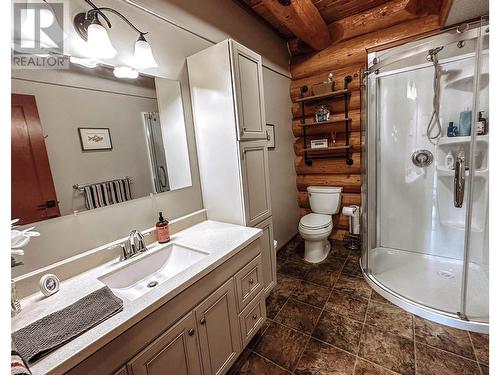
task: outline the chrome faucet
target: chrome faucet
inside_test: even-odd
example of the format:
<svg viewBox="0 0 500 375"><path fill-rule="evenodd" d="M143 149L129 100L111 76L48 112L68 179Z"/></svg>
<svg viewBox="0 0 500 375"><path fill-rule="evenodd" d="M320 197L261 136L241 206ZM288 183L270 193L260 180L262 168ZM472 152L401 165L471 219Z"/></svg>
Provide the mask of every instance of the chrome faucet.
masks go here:
<svg viewBox="0 0 500 375"><path fill-rule="evenodd" d="M121 247L122 251L122 254L120 258L120 261L126 260L131 258L139 254L148 250L144 243L144 236L140 232L136 230L132 230L129 235L128 240L124 243L112 246L109 248Z"/></svg>
<svg viewBox="0 0 500 375"><path fill-rule="evenodd" d="M143 252L147 250L146 246L144 244L144 237L140 232L136 230L132 230L129 236L128 241L129 247L131 251L132 255L134 255Z"/></svg>

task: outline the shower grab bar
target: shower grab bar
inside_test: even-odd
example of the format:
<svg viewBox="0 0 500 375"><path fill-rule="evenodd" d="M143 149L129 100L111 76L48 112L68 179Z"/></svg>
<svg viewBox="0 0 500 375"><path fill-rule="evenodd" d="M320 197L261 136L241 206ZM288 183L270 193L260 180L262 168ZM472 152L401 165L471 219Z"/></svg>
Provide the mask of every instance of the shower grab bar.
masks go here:
<svg viewBox="0 0 500 375"><path fill-rule="evenodd" d="M465 154L462 150L457 157L455 164L454 187L454 205L456 208L460 208L463 206L465 186Z"/></svg>

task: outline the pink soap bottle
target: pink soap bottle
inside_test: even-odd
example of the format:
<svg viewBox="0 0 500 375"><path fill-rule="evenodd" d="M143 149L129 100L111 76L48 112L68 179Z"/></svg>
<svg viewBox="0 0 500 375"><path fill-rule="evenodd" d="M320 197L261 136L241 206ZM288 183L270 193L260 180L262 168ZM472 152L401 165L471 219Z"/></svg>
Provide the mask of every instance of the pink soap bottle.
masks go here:
<svg viewBox="0 0 500 375"><path fill-rule="evenodd" d="M169 241L170 239L169 223L168 220L164 219L162 213L163 212L159 212L159 219L157 223L156 224L156 231L157 239L159 243L165 243Z"/></svg>

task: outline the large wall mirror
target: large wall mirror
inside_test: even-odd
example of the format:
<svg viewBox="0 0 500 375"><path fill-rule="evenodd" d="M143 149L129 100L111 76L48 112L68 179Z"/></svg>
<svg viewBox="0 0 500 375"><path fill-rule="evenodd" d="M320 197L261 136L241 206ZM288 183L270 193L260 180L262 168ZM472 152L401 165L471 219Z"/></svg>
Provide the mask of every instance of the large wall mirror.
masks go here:
<svg viewBox="0 0 500 375"><path fill-rule="evenodd" d="M70 62L69 69L51 70L12 70L12 218L19 218L21 225L99 208L146 196L191 186L191 176L180 83L169 79L141 74L134 78L117 78L111 67L101 65L91 68Z"/></svg>

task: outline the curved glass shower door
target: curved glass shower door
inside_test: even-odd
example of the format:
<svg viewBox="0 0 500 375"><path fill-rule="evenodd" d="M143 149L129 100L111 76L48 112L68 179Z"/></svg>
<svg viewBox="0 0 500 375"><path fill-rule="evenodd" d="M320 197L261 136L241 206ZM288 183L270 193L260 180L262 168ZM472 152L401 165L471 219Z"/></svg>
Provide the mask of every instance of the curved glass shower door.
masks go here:
<svg viewBox="0 0 500 375"><path fill-rule="evenodd" d="M485 129L472 135L472 158L470 162L470 171L473 189L470 193L472 197L469 208L470 216L469 220L470 229L468 233L467 262L465 268L467 268L464 280L464 295L462 308L469 320L479 322L488 323L489 319L488 291L489 277L489 233L488 229L489 205L489 131L488 127L489 109L489 46L488 17L481 19L480 35L478 39L478 50L476 79L475 83L476 101L476 112L478 116L478 122L480 129Z"/></svg>
<svg viewBox="0 0 500 375"><path fill-rule="evenodd" d="M396 304L426 318L462 328L480 331L487 330L488 315L487 240L487 156L488 144L487 135L475 136L476 120L474 113L483 112L483 118L487 118L487 63L479 61L477 50L487 53L485 37L480 41L479 34L484 28L478 27L459 34L453 31L372 55L378 59L365 80L367 87L368 120L365 135L364 163L367 173L364 177L364 237L362 264L365 276L374 289Z"/></svg>

